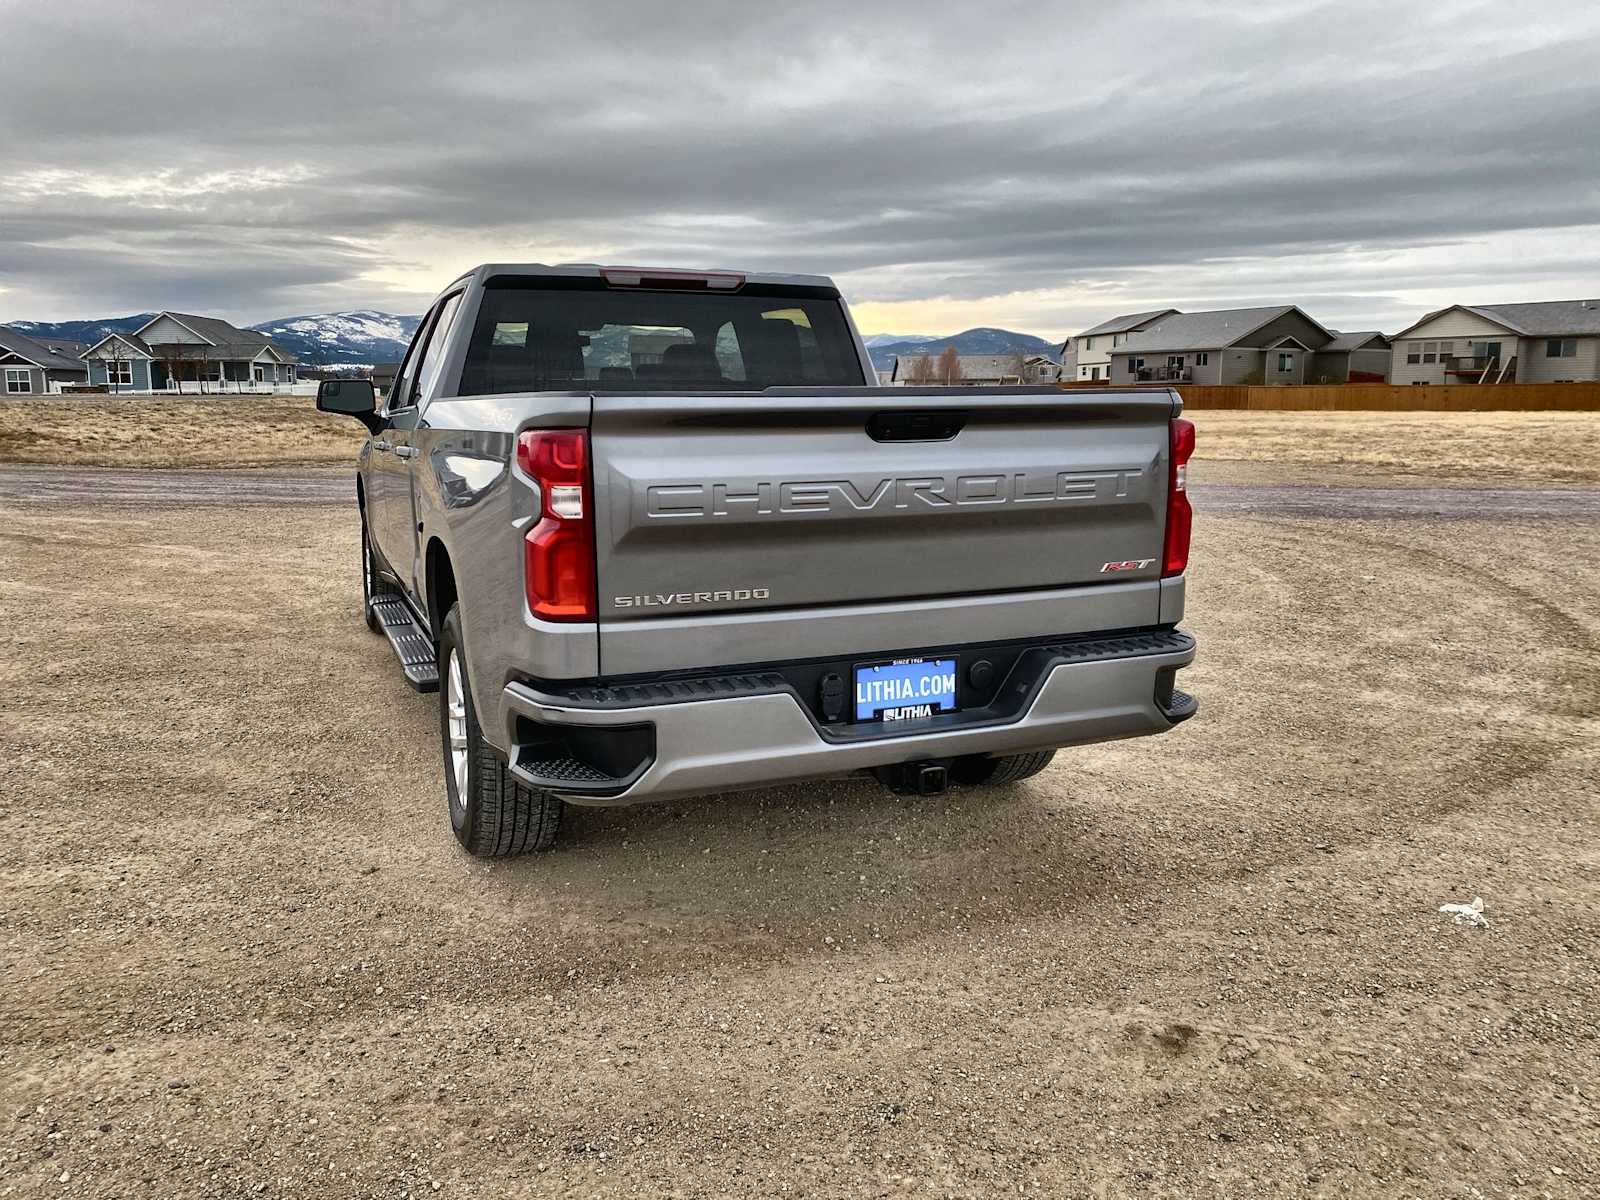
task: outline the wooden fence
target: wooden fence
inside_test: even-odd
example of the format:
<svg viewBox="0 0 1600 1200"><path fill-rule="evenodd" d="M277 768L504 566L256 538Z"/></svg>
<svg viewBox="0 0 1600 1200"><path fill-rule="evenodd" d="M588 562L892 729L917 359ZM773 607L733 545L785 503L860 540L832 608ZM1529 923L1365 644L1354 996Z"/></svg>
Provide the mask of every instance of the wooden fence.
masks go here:
<svg viewBox="0 0 1600 1200"><path fill-rule="evenodd" d="M1279 386L1219 386L1182 383L1137 385L1144 389L1169 386L1181 393L1186 408L1293 411L1573 411L1600 412L1600 382L1482 385L1404 385L1368 384ZM1063 385L1071 390L1093 385L1073 384Z"/></svg>

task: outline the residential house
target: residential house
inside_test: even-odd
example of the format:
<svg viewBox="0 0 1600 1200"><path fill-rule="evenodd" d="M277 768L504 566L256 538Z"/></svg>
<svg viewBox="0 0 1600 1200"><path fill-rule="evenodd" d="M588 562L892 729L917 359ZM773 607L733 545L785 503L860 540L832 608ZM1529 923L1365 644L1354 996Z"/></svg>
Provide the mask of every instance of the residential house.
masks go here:
<svg viewBox="0 0 1600 1200"><path fill-rule="evenodd" d="M244 391L270 390L295 383L297 358L259 332L240 329L221 319L164 311L135 331L109 335L83 353L91 384L108 385L114 390L143 391L177 389Z"/></svg>
<svg viewBox="0 0 1600 1200"><path fill-rule="evenodd" d="M1307 382L1318 383L1384 383L1390 378L1391 340L1377 331L1347 332L1331 330L1335 338L1314 353Z"/></svg>
<svg viewBox="0 0 1600 1200"><path fill-rule="evenodd" d="M1053 361L1042 355L1027 356L1015 353L998 355L958 355L959 377L949 382L964 385L1014 385L1044 381L1055 383L1058 372ZM937 354L897 355L889 381L892 386L939 384L944 382L939 376L941 356ZM1048 370L1048 379L1043 378Z"/></svg>
<svg viewBox="0 0 1600 1200"><path fill-rule="evenodd" d="M1591 381L1600 379L1600 299L1481 305L1456 305L1431 313L1393 338L1390 381L1397 384Z"/></svg>
<svg viewBox="0 0 1600 1200"><path fill-rule="evenodd" d="M0 325L0 396L40 395L61 391L63 386L84 384L86 380L86 369L78 359L85 347L80 343L57 339L39 338Z"/></svg>
<svg viewBox="0 0 1600 1200"><path fill-rule="evenodd" d="M386 396L392 388L400 366L398 361L392 362L381 362L373 364L370 377L376 390Z"/></svg>
<svg viewBox="0 0 1600 1200"><path fill-rule="evenodd" d="M1062 376L1062 366L1046 355L1035 354L1024 357L1022 365L1022 383L1045 385L1058 383Z"/></svg>
<svg viewBox="0 0 1600 1200"><path fill-rule="evenodd" d="M1110 380L1112 351L1124 344L1129 335L1176 311L1170 308L1148 312L1129 314L1113 318L1066 340L1062 348L1062 381Z"/></svg>
<svg viewBox="0 0 1600 1200"><path fill-rule="evenodd" d="M1294 305L1275 306L1194 313L1171 311L1127 334L1122 344L1110 350L1112 383L1125 384L1152 381L1191 382L1199 384L1298 384L1316 381L1310 367L1315 354L1334 341L1334 334Z"/></svg>

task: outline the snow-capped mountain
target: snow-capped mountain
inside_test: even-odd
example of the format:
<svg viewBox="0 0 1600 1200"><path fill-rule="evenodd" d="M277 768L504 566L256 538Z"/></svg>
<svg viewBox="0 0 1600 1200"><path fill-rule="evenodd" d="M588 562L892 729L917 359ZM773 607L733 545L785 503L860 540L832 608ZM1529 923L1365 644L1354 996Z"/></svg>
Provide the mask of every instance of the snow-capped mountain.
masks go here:
<svg viewBox="0 0 1600 1200"><path fill-rule="evenodd" d="M936 340L933 335L878 333L880 334L864 335L863 340L869 350L884 345L899 343L915 343Z"/></svg>
<svg viewBox="0 0 1600 1200"><path fill-rule="evenodd" d="M250 326L297 356L303 366L374 363L396 361L402 357L421 317L396 315L374 310L353 311L285 317ZM5 324L21 332L40 339L65 339L91 344L114 332L130 332L148 323L157 314L147 313L124 317L56 322L11 321Z"/></svg>
<svg viewBox="0 0 1600 1200"><path fill-rule="evenodd" d="M2 323L8 327L42 341L61 340L74 341L89 345L99 342L112 333L127 333L148 324L156 314L149 312L125 317L51 322L16 320Z"/></svg>
<svg viewBox="0 0 1600 1200"><path fill-rule="evenodd" d="M285 317L249 326L298 356L303 365L367 364L397 361L402 357L421 317L396 315L373 310L355 311Z"/></svg>

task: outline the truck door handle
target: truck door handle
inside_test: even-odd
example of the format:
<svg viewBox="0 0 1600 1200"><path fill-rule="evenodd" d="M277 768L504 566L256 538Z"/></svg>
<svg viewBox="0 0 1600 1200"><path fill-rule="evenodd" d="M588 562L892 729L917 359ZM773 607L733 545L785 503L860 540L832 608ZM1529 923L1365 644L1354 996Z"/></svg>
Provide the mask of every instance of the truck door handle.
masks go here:
<svg viewBox="0 0 1600 1200"><path fill-rule="evenodd" d="M397 457L408 459L417 456L420 452L416 447L398 446L394 450Z"/></svg>

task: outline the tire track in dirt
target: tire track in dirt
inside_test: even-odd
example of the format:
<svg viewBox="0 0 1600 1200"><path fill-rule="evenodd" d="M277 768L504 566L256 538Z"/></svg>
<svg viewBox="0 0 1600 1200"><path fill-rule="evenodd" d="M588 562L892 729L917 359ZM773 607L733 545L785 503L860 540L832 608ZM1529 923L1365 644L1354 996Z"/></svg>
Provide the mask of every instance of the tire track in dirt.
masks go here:
<svg viewBox="0 0 1600 1200"><path fill-rule="evenodd" d="M1460 813L1484 795L1551 771L1571 747L1546 737L1504 732L1466 757L1445 765L1428 788L1403 810L1391 806L1370 811L1377 817L1394 817L1407 827ZM1318 540L1402 557L1414 569L1422 562L1452 579L1468 578L1498 593L1533 626L1537 637L1573 647L1590 656L1600 659L1600 644L1585 622L1540 595L1475 563L1440 552L1431 545L1416 545L1350 528L1319 528ZM1600 708L1600 690L1595 669L1562 656L1547 673L1564 702L1551 715L1589 722ZM1305 544L1296 525L1267 518L1267 523L1286 527L1281 546L1298 550ZM1370 844L1393 835L1391 829L1375 828L1364 835L1350 830L1345 844ZM1313 860L1321 851L1307 849L1273 860L1278 866ZM1290 575L1295 590L1309 590L1315 585L1301 572Z"/></svg>
<svg viewBox="0 0 1600 1200"><path fill-rule="evenodd" d="M1541 633L1590 655L1600 657L1600 642L1586 624L1569 612L1531 590L1477 564L1440 552L1433 543L1418 545L1391 540L1346 529L1327 531L1326 540L1380 548L1405 555L1412 561L1424 560L1449 569L1458 578L1470 578L1476 583L1486 584L1516 603L1518 612L1526 615L1538 613L1534 620ZM1580 691L1587 689L1587 703L1576 703L1561 715L1586 717L1600 710L1600 678L1591 673L1573 670L1568 673L1581 682L1571 685Z"/></svg>

